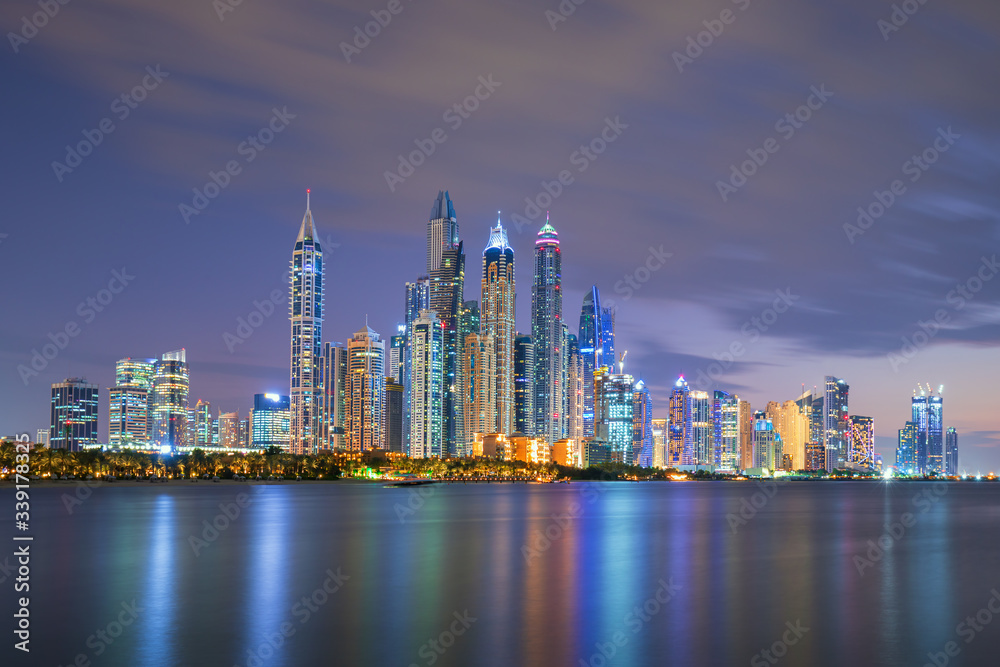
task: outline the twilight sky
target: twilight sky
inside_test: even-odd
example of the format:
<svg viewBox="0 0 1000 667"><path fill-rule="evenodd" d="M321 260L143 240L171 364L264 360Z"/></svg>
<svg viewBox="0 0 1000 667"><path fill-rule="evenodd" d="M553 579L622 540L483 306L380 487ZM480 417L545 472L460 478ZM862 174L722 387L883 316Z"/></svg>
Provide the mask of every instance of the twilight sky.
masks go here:
<svg viewBox="0 0 1000 667"><path fill-rule="evenodd" d="M191 398L246 415L255 392L288 391L287 267L309 189L328 258L326 340L344 341L366 322L388 338L403 315L403 283L423 272L425 223L437 190L451 190L467 254L466 298L477 298L481 253L499 208L517 254L518 330L530 331L531 247L541 220L527 204L562 173L568 183L548 206L563 247L564 315L575 333L583 294L594 283L617 305L618 348L630 350L625 369L646 379L662 417L675 376L713 372L713 386L736 391L759 409L769 400L787 400L833 373L851 384L850 413L874 416L879 449L889 464L916 382L944 385L945 423L960 432L960 469L1000 470L1000 425L992 387L1000 361L1000 267L994 266L1000 235L1000 5L982 0L931 1L893 28L891 2L865 0L783 3L772 0L586 1L564 18L556 0L243 1L78 0L65 5L35 34L21 19L38 11L35 2L13 0L0 7L4 80L2 177L7 208L0 226L0 259L5 270L0 313L0 435L48 426L49 384L73 375L102 385L100 438L107 438L106 394L118 357L150 357L185 346L191 368ZM231 352L223 337L276 289L282 293L277 311ZM46 368L23 379L18 369L67 325L80 328ZM99 311L85 304L106 288L116 270L134 278ZM229 162L234 174L211 201L194 198ZM396 170L417 143L435 149L413 172ZM373 38L354 41L374 12L390 20ZM101 142L78 163L66 150L87 139ZM768 312L780 290L792 305L774 319ZM652 252L671 254L657 271L645 270ZM858 227L858 206L878 212L885 214ZM731 173L754 155L747 179ZM186 219L179 206L208 205ZM709 365L733 347L733 363ZM269 125L262 138L268 144L243 143Z"/></svg>

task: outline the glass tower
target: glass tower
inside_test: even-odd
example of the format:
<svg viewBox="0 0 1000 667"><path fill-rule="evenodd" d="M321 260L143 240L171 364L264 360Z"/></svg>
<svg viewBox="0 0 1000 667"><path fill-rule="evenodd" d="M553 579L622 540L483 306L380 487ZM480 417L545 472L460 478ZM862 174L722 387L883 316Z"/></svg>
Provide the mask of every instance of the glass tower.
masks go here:
<svg viewBox="0 0 1000 667"><path fill-rule="evenodd" d="M86 378L68 378L64 382L51 384L50 431L49 446L53 449L64 449L70 451L79 451L83 445L97 444L97 428L99 389L97 385L87 383Z"/></svg>
<svg viewBox="0 0 1000 667"><path fill-rule="evenodd" d="M534 397L535 393L534 384L534 347L531 337L527 335L516 335L515 340L514 367L515 377L515 432L530 436L534 435Z"/></svg>
<svg viewBox="0 0 1000 667"><path fill-rule="evenodd" d="M481 292L482 315L481 319L482 333L492 336L495 349L496 378L496 424L491 432L509 434L514 431L515 412L514 393L515 284L514 253L508 242L507 233L498 219L496 227L491 229L488 243L484 251Z"/></svg>
<svg viewBox="0 0 1000 667"><path fill-rule="evenodd" d="M161 359L155 362L155 370L152 382L152 392L151 407L153 418L153 443L162 450L172 449L187 446L187 435L189 372L184 348L163 354Z"/></svg>
<svg viewBox="0 0 1000 667"><path fill-rule="evenodd" d="M535 356L535 394L534 399L535 421L535 436L544 439L550 445L563 437L565 430L563 371L563 348L561 258L558 234L547 218L546 222L539 231L535 242L534 273L531 310L532 334Z"/></svg>

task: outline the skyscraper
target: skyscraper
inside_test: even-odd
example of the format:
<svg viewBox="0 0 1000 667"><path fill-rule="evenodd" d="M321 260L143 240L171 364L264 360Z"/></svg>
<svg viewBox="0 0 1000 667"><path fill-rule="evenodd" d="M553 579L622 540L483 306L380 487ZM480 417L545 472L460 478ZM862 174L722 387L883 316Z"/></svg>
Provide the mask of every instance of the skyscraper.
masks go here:
<svg viewBox="0 0 1000 667"><path fill-rule="evenodd" d="M320 429L321 391L320 357L322 352L323 292L323 252L316 234L307 189L307 207L294 248L290 268L290 310L291 332L290 393L290 450L296 454L310 454L318 449Z"/></svg>
<svg viewBox="0 0 1000 667"><path fill-rule="evenodd" d="M583 359L580 353L576 336L568 334L564 345L566 365L565 383L566 391L566 437L578 443L583 440L584 414L585 405L584 400L584 374Z"/></svg>
<svg viewBox="0 0 1000 667"><path fill-rule="evenodd" d="M950 427L946 430L945 437L945 474L949 476L958 476L958 438L956 428Z"/></svg>
<svg viewBox="0 0 1000 667"><path fill-rule="evenodd" d="M919 431L917 423L913 421L907 421L902 429L898 430L898 438L895 467L898 473L915 474L919 470L917 461L918 437Z"/></svg>
<svg viewBox="0 0 1000 667"><path fill-rule="evenodd" d="M546 217L546 222L539 231L535 243L533 288L532 293L532 338L535 354L535 436L546 440L550 445L563 437L565 429L563 371L563 348L561 265L561 254L557 232Z"/></svg>
<svg viewBox="0 0 1000 667"><path fill-rule="evenodd" d="M739 411L739 397L724 391L715 389L713 399L713 429L714 463L725 470L736 470L739 466L739 446L740 434Z"/></svg>
<svg viewBox="0 0 1000 667"><path fill-rule="evenodd" d="M610 373L607 367L603 367L595 372L595 438L604 441L611 449L612 461L630 464L634 464L633 441L634 378L630 375L622 373Z"/></svg>
<svg viewBox="0 0 1000 667"><path fill-rule="evenodd" d="M211 405L209 401L198 400L195 407L194 414L195 425L194 434L194 445L198 447L207 447L213 445L213 431L211 411Z"/></svg>
<svg viewBox="0 0 1000 667"><path fill-rule="evenodd" d="M916 462L917 472L922 475L941 474L945 473L943 427L943 397L929 386L925 389L920 387L919 394L915 393L911 400L912 420L917 426L916 449Z"/></svg>
<svg viewBox="0 0 1000 667"><path fill-rule="evenodd" d="M824 445L827 453L827 471L831 472L836 468L845 466L847 459L848 403L849 385L842 379L826 375L823 408Z"/></svg>
<svg viewBox="0 0 1000 667"><path fill-rule="evenodd" d="M650 393L643 380L639 380L635 384L633 390L633 443L632 447L634 459L633 463L645 467L652 467L654 457L653 447L652 402Z"/></svg>
<svg viewBox="0 0 1000 667"><path fill-rule="evenodd" d="M689 401L691 432L690 438L691 442L690 448L693 454L693 464L698 465L714 465L714 453L712 415L712 402L707 392L700 390L694 390L689 392Z"/></svg>
<svg viewBox="0 0 1000 667"><path fill-rule="evenodd" d="M237 411L219 414L219 445L226 448L235 449L240 447L239 428L239 416Z"/></svg>
<svg viewBox="0 0 1000 667"><path fill-rule="evenodd" d="M403 401L404 389L401 383L386 380L386 424L385 447L388 451L403 453Z"/></svg>
<svg viewBox="0 0 1000 667"><path fill-rule="evenodd" d="M347 349L336 342L325 342L323 346L319 364L321 387L320 400L321 404L320 419L319 450L343 450L347 448L346 432L347 394Z"/></svg>
<svg viewBox="0 0 1000 667"><path fill-rule="evenodd" d="M534 435L535 416L534 405L534 346L530 336L517 334L515 338L514 367L515 381L515 431L530 436Z"/></svg>
<svg viewBox="0 0 1000 667"><path fill-rule="evenodd" d="M442 435L443 457L457 454L458 433L461 429L461 413L456 399L457 393L457 373L459 362L458 326L460 310L463 304L464 274L465 259L462 241L456 246L442 250L439 267L431 273L430 304L441 323L443 336Z"/></svg>
<svg viewBox="0 0 1000 667"><path fill-rule="evenodd" d="M664 468L668 457L667 452L667 443L668 419L653 419L651 422L653 446L653 459L652 466L659 468Z"/></svg>
<svg viewBox="0 0 1000 667"><path fill-rule="evenodd" d="M405 325L398 325L398 333L390 338L390 343L386 363L385 374L387 378L393 378L397 383L402 384L403 378L406 339L405 332Z"/></svg>
<svg viewBox="0 0 1000 667"><path fill-rule="evenodd" d="M467 455L472 449L476 434L489 434L497 432L497 394L496 346L492 333L469 333L464 340L460 370L461 384L461 394L460 401L463 412L463 432L460 444L461 455Z"/></svg>
<svg viewBox="0 0 1000 667"><path fill-rule="evenodd" d="M410 447L409 454L412 458L447 457L447 451L443 446L444 326L434 311L424 310L413 323L410 338L412 353L412 383L410 397Z"/></svg>
<svg viewBox="0 0 1000 667"><path fill-rule="evenodd" d="M146 446L152 437L153 420L150 410L150 397L155 359L139 359L125 358L116 362L115 386L109 389L109 445L114 446Z"/></svg>
<svg viewBox="0 0 1000 667"><path fill-rule="evenodd" d="M429 276L440 267L443 253L446 249L458 247L459 241L459 229L454 206L447 191L439 191L431 210L427 230L427 250L426 271Z"/></svg>
<svg viewBox="0 0 1000 667"><path fill-rule="evenodd" d="M598 287L594 286L584 297L579 326L579 341L580 353L583 361L584 389L584 437L593 437L593 377L595 370L604 365L612 366L615 362L614 341L614 323L613 314L610 309L602 308Z"/></svg>
<svg viewBox="0 0 1000 667"><path fill-rule="evenodd" d="M739 433L740 443L739 468L743 470L753 467L753 413L750 402L740 399L738 407L739 419Z"/></svg>
<svg viewBox="0 0 1000 667"><path fill-rule="evenodd" d="M780 436L783 444L783 455L788 455L791 459L793 469L798 470L805 469L805 450L809 432L809 419L803 412L803 405L808 404L811 411L811 401L805 402L801 396L799 400L789 400L782 403L772 402L768 403L765 410L767 418L771 419L776 430Z"/></svg>
<svg viewBox="0 0 1000 667"><path fill-rule="evenodd" d="M465 358L465 351L466 339L470 334L481 334L481 314L478 300L465 300L460 306L457 325L456 341L458 366L455 379L456 454L464 456L473 449L474 443L471 435L477 431L467 428L465 420L467 407L464 402L472 389L469 384L469 378L463 374L463 365ZM496 419L494 400L490 418L494 423ZM495 383L495 377L490 380Z"/></svg>
<svg viewBox="0 0 1000 667"><path fill-rule="evenodd" d="M411 400L412 353L412 332L413 324L422 311L430 309L430 276L422 276L415 281L406 283L404 324L406 340L406 346L403 353L403 364L402 383L404 387L403 406L403 442L404 451L410 451L409 441L411 430L410 412Z"/></svg>
<svg viewBox="0 0 1000 667"><path fill-rule="evenodd" d="M253 408L250 414L250 447L265 450L270 447L279 447L283 450L287 450L290 434L290 397L268 393L268 394L254 394Z"/></svg>
<svg viewBox="0 0 1000 667"><path fill-rule="evenodd" d="M50 429L50 448L55 449L64 449L70 451L79 451L83 445L92 445L97 443L97 433L99 390L98 385L87 383L86 378L67 378L64 382L51 384Z"/></svg>
<svg viewBox="0 0 1000 667"><path fill-rule="evenodd" d="M780 467L782 450L780 437L775 429L771 420L766 418L764 413L760 411L754 414L753 425L753 468L765 468L772 471Z"/></svg>
<svg viewBox="0 0 1000 667"><path fill-rule="evenodd" d="M496 417L497 423L492 432L511 434L514 430L515 413L514 388L515 287L514 253L508 242L507 233L498 219L496 227L491 229L489 240L483 254L483 265L481 287L482 333L492 336L495 347L496 377Z"/></svg>
<svg viewBox="0 0 1000 667"><path fill-rule="evenodd" d="M848 420L849 424L848 437L848 464L869 469L875 470L874 433L874 426L872 417L851 415Z"/></svg>
<svg viewBox="0 0 1000 667"><path fill-rule="evenodd" d="M690 465L694 463L692 424L692 415L690 405L690 390L687 383L681 375L676 382L669 399L668 453L666 467L676 467L682 465Z"/></svg>
<svg viewBox="0 0 1000 667"><path fill-rule="evenodd" d="M385 448L385 405L384 342L376 332L366 325L347 342L347 380L345 390L345 427L348 449L358 451Z"/></svg>
<svg viewBox="0 0 1000 667"><path fill-rule="evenodd" d="M155 362L152 383L151 409L153 416L153 440L157 447L176 449L187 445L187 435L189 372L184 349L164 353L160 359Z"/></svg>

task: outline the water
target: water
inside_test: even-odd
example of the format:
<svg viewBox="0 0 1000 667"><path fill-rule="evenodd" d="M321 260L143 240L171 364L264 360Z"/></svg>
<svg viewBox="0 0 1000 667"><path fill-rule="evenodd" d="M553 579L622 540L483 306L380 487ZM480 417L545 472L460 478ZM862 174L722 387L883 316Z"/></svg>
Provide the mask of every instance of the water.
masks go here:
<svg viewBox="0 0 1000 667"><path fill-rule="evenodd" d="M766 494L754 483L576 483L568 485L439 485L415 490L351 483L258 486L173 482L138 486L107 485L68 512L64 496L74 486L40 486L32 491L31 656L15 652L7 629L2 664L69 665L82 658L94 665L152 666L429 665L923 665L934 652L954 666L996 664L1000 617L973 631L955 627L984 608L1000 585L1000 485L977 484L881 483L785 483ZM882 538L892 545L866 562L855 562L896 521L898 538ZM13 608L10 575L2 586L6 619ZM246 493L238 518L222 518L220 503L233 515L238 493ZM203 521L225 527L212 540ZM4 513L13 506L13 491L4 488ZM943 653L953 641L955 658ZM761 650L775 650L769 662Z"/></svg>

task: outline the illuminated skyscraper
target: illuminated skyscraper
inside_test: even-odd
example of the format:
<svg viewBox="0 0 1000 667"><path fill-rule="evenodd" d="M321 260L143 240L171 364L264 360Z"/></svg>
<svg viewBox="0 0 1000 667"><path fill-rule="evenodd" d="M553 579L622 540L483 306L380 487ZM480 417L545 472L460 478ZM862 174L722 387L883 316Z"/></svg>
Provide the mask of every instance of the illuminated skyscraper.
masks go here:
<svg viewBox="0 0 1000 667"><path fill-rule="evenodd" d="M693 454L693 464L698 465L714 465L714 453L712 415L712 402L707 391L693 390L689 394L691 432L690 436L691 442L690 448Z"/></svg>
<svg viewBox="0 0 1000 667"><path fill-rule="evenodd" d="M742 470L753 467L753 413L750 402L740 399L738 408L739 414L739 431L740 445L739 468Z"/></svg>
<svg viewBox="0 0 1000 667"><path fill-rule="evenodd" d="M464 340L460 370L461 384L460 402L463 410L463 431L459 455L467 455L472 449L476 434L484 435L497 432L497 385L496 378L497 374L495 361L496 347L492 334L469 333Z"/></svg>
<svg viewBox="0 0 1000 667"><path fill-rule="evenodd" d="M949 476L954 476L958 475L958 438L956 429L950 426L945 433L945 474Z"/></svg>
<svg viewBox="0 0 1000 667"><path fill-rule="evenodd" d="M443 337L442 434L442 456L457 454L458 434L461 428L461 413L456 399L457 393L457 373L459 362L458 328L460 311L463 304L464 274L465 259L462 241L455 247L447 248L442 251L440 265L431 275L430 298L431 308L436 314L441 323Z"/></svg>
<svg viewBox="0 0 1000 667"><path fill-rule="evenodd" d="M409 455L413 458L446 457L448 453L443 445L444 341L444 325L434 311L423 310L413 323L410 338L412 353L412 382L410 398L410 446Z"/></svg>
<svg viewBox="0 0 1000 667"><path fill-rule="evenodd" d="M653 459L652 466L659 468L665 468L667 459L667 443L668 419L653 419L651 422L653 446Z"/></svg>
<svg viewBox="0 0 1000 667"><path fill-rule="evenodd" d="M427 227L427 252L426 271L429 276L440 268L443 252L448 249L457 247L459 243L459 229L454 206L447 191L439 191L430 213L430 217Z"/></svg>
<svg viewBox="0 0 1000 667"><path fill-rule="evenodd" d="M650 393L643 380L639 380L635 384L633 390L633 439L632 450L635 464L645 467L653 466L654 453L653 448L652 403Z"/></svg>
<svg viewBox="0 0 1000 667"><path fill-rule="evenodd" d="M598 288L594 285L584 297L579 326L579 345L584 368L584 437L593 437L593 373L603 365L613 366L615 362L614 341L614 319L611 310L602 307Z"/></svg>
<svg viewBox="0 0 1000 667"><path fill-rule="evenodd" d="M421 311L430 310L430 286L431 282L429 276L422 276L415 281L406 283L404 323L406 342L406 346L403 353L403 368L402 383L404 387L403 406L403 425L404 451L410 451L409 439L411 431L410 411L411 401L412 351L412 332L413 322L420 317Z"/></svg>
<svg viewBox="0 0 1000 667"><path fill-rule="evenodd" d="M235 449L240 447L239 428L239 416L237 411L219 414L219 445L226 448Z"/></svg>
<svg viewBox="0 0 1000 667"><path fill-rule="evenodd" d="M532 337L535 355L535 397L534 401L535 417L535 436L546 440L550 445L563 437L565 430L563 371L563 340L561 266L561 254L557 232L547 218L546 222L539 231L535 242L534 275L532 294Z"/></svg>
<svg viewBox="0 0 1000 667"><path fill-rule="evenodd" d="M70 451L79 451L85 445L97 444L97 433L99 390L98 385L87 383L86 378L68 378L64 382L51 384L50 429L50 448L55 449L64 449Z"/></svg>
<svg viewBox="0 0 1000 667"><path fill-rule="evenodd" d="M690 399L690 390L687 383L681 375L676 382L670 396L669 405L668 453L666 467L676 467L682 465L690 465L694 463L691 403Z"/></svg>
<svg viewBox="0 0 1000 667"><path fill-rule="evenodd" d="M467 407L465 401L474 389L469 383L470 379L463 374L463 365L465 358L465 351L466 340L470 334L481 334L481 320L479 304L478 300L466 300L460 305L457 323L456 340L456 346L458 351L457 362L458 366L455 378L455 399L456 439L455 454L463 456L474 447L473 435L476 431L467 427L465 420ZM496 408L494 399L490 420L496 422ZM490 380L495 383L495 376ZM492 390L489 395L494 396Z"/></svg>
<svg viewBox="0 0 1000 667"><path fill-rule="evenodd" d="M149 402L155 359L138 360L126 357L116 362L116 385L109 390L109 444L114 447L122 447L147 446L152 433L152 421L149 406Z"/></svg>
<svg viewBox="0 0 1000 667"><path fill-rule="evenodd" d="M386 425L385 446L388 451L403 453L403 435L402 431L403 423L403 385L393 381L387 380L386 385Z"/></svg>
<svg viewBox="0 0 1000 667"><path fill-rule="evenodd" d="M714 464L726 470L736 470L739 466L739 446L740 434L739 411L739 397L724 391L715 389L713 399L713 432Z"/></svg>
<svg viewBox="0 0 1000 667"><path fill-rule="evenodd" d="M848 403L849 385L841 379L831 376L826 376L823 406L823 426L824 444L827 454L827 471L831 472L836 468L845 466L847 459Z"/></svg>
<svg viewBox="0 0 1000 667"><path fill-rule="evenodd" d="M758 411L754 416L753 425L753 468L765 468L772 471L780 467L782 447L780 437L775 429L771 420L766 418L763 412Z"/></svg>
<svg viewBox="0 0 1000 667"><path fill-rule="evenodd" d="M564 347L566 351L564 357L566 364L565 384L566 390L566 437L577 443L581 442L583 438L584 414L585 405L584 386L585 385L583 359L580 353L576 336L568 333Z"/></svg>
<svg viewBox="0 0 1000 667"><path fill-rule="evenodd" d="M917 460L918 438L919 429L916 422L912 421L907 421L902 429L898 430L898 438L895 467L898 473L915 474L918 470Z"/></svg>
<svg viewBox="0 0 1000 667"><path fill-rule="evenodd" d="M384 342L376 332L366 325L347 342L347 372L345 393L347 449L363 451L374 449L384 449L385 423L385 405Z"/></svg>
<svg viewBox="0 0 1000 667"><path fill-rule="evenodd" d="M526 335L516 335L515 340L514 367L515 379L515 431L530 436L534 435L535 416L534 405L534 347L531 337Z"/></svg>
<svg viewBox="0 0 1000 667"><path fill-rule="evenodd" d="M314 227L307 189L307 207L294 248L290 268L290 311L291 333L290 394L290 450L296 454L310 454L318 449L320 429L321 387L320 359L322 351L323 293L323 252Z"/></svg>
<svg viewBox="0 0 1000 667"><path fill-rule="evenodd" d="M194 445L198 447L205 447L213 445L213 431L211 411L211 405L208 401L198 400L195 407L194 414L195 425L194 434Z"/></svg>
<svg viewBox="0 0 1000 667"><path fill-rule="evenodd" d="M266 449L270 447L279 447L283 450L287 450L290 433L290 397L276 394L255 394L253 408L250 414L250 447L257 449Z"/></svg>
<svg viewBox="0 0 1000 667"><path fill-rule="evenodd" d="M498 219L497 226L491 229L489 240L483 254L483 265L481 287L482 333L492 336L495 347L496 377L496 425L492 432L507 434L514 432L515 412L514 389L515 286L514 253L508 242L507 234Z"/></svg>
<svg viewBox="0 0 1000 667"><path fill-rule="evenodd" d="M875 470L874 435L873 418L865 416L851 415L848 420L849 424L848 437L848 464Z"/></svg>
<svg viewBox="0 0 1000 667"><path fill-rule="evenodd" d="M386 363L385 373L387 378L393 378L397 383L402 384L403 378L406 339L405 332L405 325L398 325L398 334L391 337Z"/></svg>
<svg viewBox="0 0 1000 667"><path fill-rule="evenodd" d="M630 375L622 373L609 373L607 367L603 367L595 372L595 438L604 441L611 449L612 461L630 464L634 464L633 441L634 378Z"/></svg>
<svg viewBox="0 0 1000 667"><path fill-rule="evenodd" d="M347 349L336 342L325 342L323 346L319 364L321 387L320 402L321 400L319 450L343 450L347 448L346 430L347 398L348 393L347 384Z"/></svg>
<svg viewBox="0 0 1000 667"><path fill-rule="evenodd" d="M809 418L803 411L806 404L811 412L811 401L801 397L797 400L789 400L782 403L772 402L768 403L765 410L767 418L771 419L776 430L780 436L783 444L783 454L788 455L791 459L793 469L798 470L805 469L805 445L808 440L810 423Z"/></svg>
<svg viewBox="0 0 1000 667"><path fill-rule="evenodd" d="M176 449L187 445L188 430L187 426L188 410L189 374L185 349L181 349L163 354L160 360L155 361L152 383L151 409L153 417L153 440L157 447L164 449L169 448Z"/></svg>
<svg viewBox="0 0 1000 667"><path fill-rule="evenodd" d="M925 389L920 387L919 392L912 397L912 420L917 426L917 443L916 448L918 473L925 475L944 473L943 405L943 397L929 386Z"/></svg>

